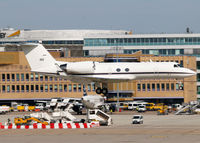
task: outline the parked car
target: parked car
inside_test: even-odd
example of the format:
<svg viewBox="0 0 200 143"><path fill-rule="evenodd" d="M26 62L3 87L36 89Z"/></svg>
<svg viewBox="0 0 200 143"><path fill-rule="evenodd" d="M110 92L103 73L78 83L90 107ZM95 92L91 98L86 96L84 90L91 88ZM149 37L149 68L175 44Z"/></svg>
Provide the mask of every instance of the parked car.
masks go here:
<svg viewBox="0 0 200 143"><path fill-rule="evenodd" d="M141 115L134 115L132 119L132 124L143 124L143 116Z"/></svg>
<svg viewBox="0 0 200 143"><path fill-rule="evenodd" d="M144 105L140 105L135 109L139 112L145 112L146 110L146 106Z"/></svg>
<svg viewBox="0 0 200 143"><path fill-rule="evenodd" d="M136 110L136 108L140 105L146 105L147 103L148 102L138 101L132 101L134 102L129 102L128 105L128 110Z"/></svg>

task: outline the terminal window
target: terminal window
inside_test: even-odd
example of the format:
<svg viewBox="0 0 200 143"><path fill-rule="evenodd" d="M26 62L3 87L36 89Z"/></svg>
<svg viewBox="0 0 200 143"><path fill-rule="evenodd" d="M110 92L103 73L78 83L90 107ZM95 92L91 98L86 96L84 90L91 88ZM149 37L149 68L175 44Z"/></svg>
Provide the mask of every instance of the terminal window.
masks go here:
<svg viewBox="0 0 200 143"><path fill-rule="evenodd" d="M91 92L91 84L88 84L88 92Z"/></svg>
<svg viewBox="0 0 200 143"><path fill-rule="evenodd" d="M10 92L10 85L7 85L7 92Z"/></svg>
<svg viewBox="0 0 200 143"><path fill-rule="evenodd" d="M26 85L26 92L29 92L29 85Z"/></svg>
<svg viewBox="0 0 200 143"><path fill-rule="evenodd" d="M18 84L16 87L16 91L19 92L20 92L20 86Z"/></svg>
<svg viewBox="0 0 200 143"><path fill-rule="evenodd" d="M163 92L165 89L165 84L163 82L161 85L162 89Z"/></svg>
<svg viewBox="0 0 200 143"><path fill-rule="evenodd" d="M7 74L7 81L10 81L10 74Z"/></svg>
<svg viewBox="0 0 200 143"><path fill-rule="evenodd" d="M141 91L141 84L137 84L137 91Z"/></svg>
<svg viewBox="0 0 200 143"><path fill-rule="evenodd" d="M78 84L78 91L81 92L82 88L81 84Z"/></svg>
<svg viewBox="0 0 200 143"><path fill-rule="evenodd" d="M144 84L142 84L142 91L145 91L146 89L146 85Z"/></svg>
<svg viewBox="0 0 200 143"><path fill-rule="evenodd" d="M21 81L24 81L24 74L22 72L21 77Z"/></svg>
<svg viewBox="0 0 200 143"><path fill-rule="evenodd" d="M37 85L35 85L35 91L38 92L39 92L39 86Z"/></svg>
<svg viewBox="0 0 200 143"><path fill-rule="evenodd" d="M45 85L45 92L48 92L48 85Z"/></svg>
<svg viewBox="0 0 200 143"><path fill-rule="evenodd" d="M155 84L153 82L152 87L152 91L155 91Z"/></svg>
<svg viewBox="0 0 200 143"><path fill-rule="evenodd" d="M6 88L4 84L2 87L2 91L5 92Z"/></svg>
<svg viewBox="0 0 200 143"><path fill-rule="evenodd" d="M77 85L75 84L73 84L73 92L77 92Z"/></svg>
<svg viewBox="0 0 200 143"><path fill-rule="evenodd" d="M12 92L15 92L15 85L12 85Z"/></svg>
<svg viewBox="0 0 200 143"><path fill-rule="evenodd" d="M59 90L61 93L63 89L62 88L62 84L59 84Z"/></svg>
<svg viewBox="0 0 200 143"><path fill-rule="evenodd" d="M161 84L157 83L157 91L160 91L160 85Z"/></svg>
<svg viewBox="0 0 200 143"><path fill-rule="evenodd" d="M2 74L2 81L5 81L5 74Z"/></svg>
<svg viewBox="0 0 200 143"><path fill-rule="evenodd" d="M40 85L40 92L43 92L43 85Z"/></svg>
<svg viewBox="0 0 200 143"><path fill-rule="evenodd" d="M21 92L24 92L24 85L21 85Z"/></svg>
<svg viewBox="0 0 200 143"><path fill-rule="evenodd" d="M52 92L53 90L53 86L51 85L49 85L49 91Z"/></svg>
<svg viewBox="0 0 200 143"><path fill-rule="evenodd" d="M67 85L69 86L69 92L72 92L72 85L71 84Z"/></svg>
<svg viewBox="0 0 200 143"><path fill-rule="evenodd" d="M67 92L67 86L68 85L64 84L64 91Z"/></svg>
<svg viewBox="0 0 200 143"><path fill-rule="evenodd" d="M34 92L34 85L31 85L31 92Z"/></svg>
<svg viewBox="0 0 200 143"><path fill-rule="evenodd" d="M11 74L12 81L15 81L15 74Z"/></svg>
<svg viewBox="0 0 200 143"><path fill-rule="evenodd" d="M54 91L57 92L58 90L58 85L56 83L54 86Z"/></svg>

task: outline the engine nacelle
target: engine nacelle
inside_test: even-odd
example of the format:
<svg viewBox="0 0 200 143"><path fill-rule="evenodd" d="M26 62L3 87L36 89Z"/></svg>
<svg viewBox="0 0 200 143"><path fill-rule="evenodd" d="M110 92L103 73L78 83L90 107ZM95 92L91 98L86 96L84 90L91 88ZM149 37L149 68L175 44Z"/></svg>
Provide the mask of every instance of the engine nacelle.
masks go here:
<svg viewBox="0 0 200 143"><path fill-rule="evenodd" d="M68 74L74 74L72 73L76 74L80 74L93 73L95 69L95 63L91 61L87 61L83 62L70 62L66 64L60 66L60 68Z"/></svg>

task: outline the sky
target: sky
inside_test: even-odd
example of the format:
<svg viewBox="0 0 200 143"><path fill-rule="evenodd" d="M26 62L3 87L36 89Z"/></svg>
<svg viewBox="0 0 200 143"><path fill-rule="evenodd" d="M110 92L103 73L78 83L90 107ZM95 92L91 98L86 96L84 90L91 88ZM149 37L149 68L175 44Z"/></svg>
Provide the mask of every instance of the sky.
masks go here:
<svg viewBox="0 0 200 143"><path fill-rule="evenodd" d="M135 33L184 33L188 26L192 32L196 33L200 33L200 0L0 0L0 29L3 28L10 27L18 29L84 29L127 30L131 30Z"/></svg>

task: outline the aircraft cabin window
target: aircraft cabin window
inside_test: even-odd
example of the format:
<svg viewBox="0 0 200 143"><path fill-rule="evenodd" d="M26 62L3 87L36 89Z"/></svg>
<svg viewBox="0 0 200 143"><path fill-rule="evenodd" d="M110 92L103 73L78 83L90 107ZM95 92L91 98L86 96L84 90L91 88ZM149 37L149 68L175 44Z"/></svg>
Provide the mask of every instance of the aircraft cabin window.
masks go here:
<svg viewBox="0 0 200 143"><path fill-rule="evenodd" d="M129 70L129 68L126 68L125 71L128 72Z"/></svg>
<svg viewBox="0 0 200 143"><path fill-rule="evenodd" d="M119 72L122 70L119 68L117 68L116 71Z"/></svg>

